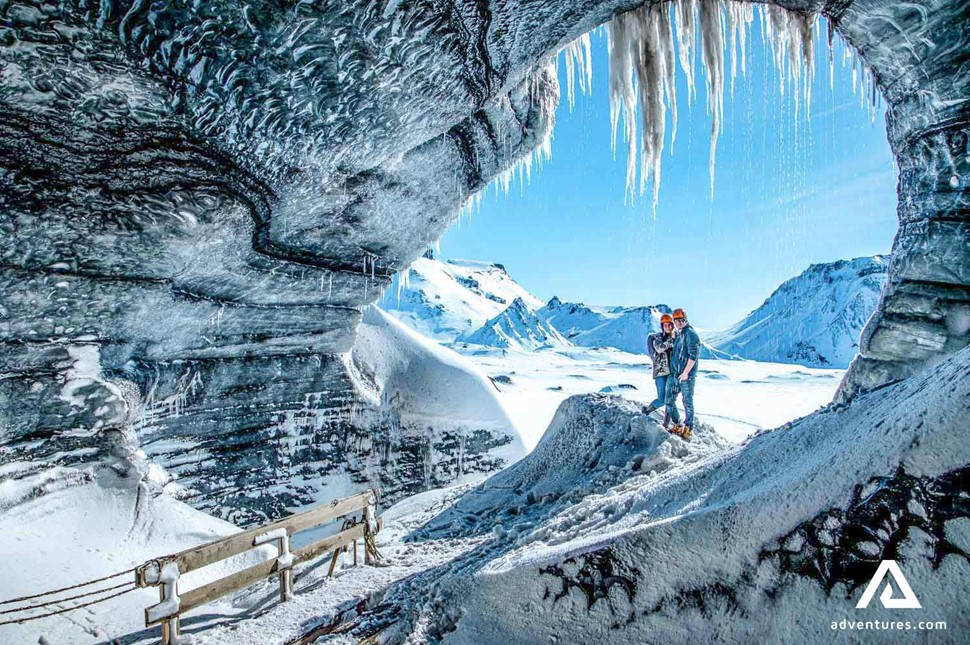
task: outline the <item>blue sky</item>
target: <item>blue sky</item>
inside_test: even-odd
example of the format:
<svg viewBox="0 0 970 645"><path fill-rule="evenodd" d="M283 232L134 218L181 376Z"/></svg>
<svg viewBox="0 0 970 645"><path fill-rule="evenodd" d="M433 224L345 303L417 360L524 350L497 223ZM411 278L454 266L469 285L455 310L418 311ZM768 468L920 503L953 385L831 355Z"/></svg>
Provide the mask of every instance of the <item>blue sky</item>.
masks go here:
<svg viewBox="0 0 970 645"><path fill-rule="evenodd" d="M895 171L887 141L884 111L861 107L859 95L852 92L850 70L842 68L837 44L834 86L830 91L827 49L818 43L811 119L795 118L793 99L779 95L777 76L756 29L749 47L747 76L737 78L733 99L726 90L723 133L718 143L714 199L710 197L708 168L710 123L703 84L698 89L698 99L688 111L684 76L678 71L679 125L676 143L671 155L669 114L659 204L654 218L649 194L637 198L636 204L624 204L625 156L620 145L615 160L611 152L605 35L593 33L593 94L578 96L572 112L563 96L556 118L551 160L536 172L527 186L514 186L507 196L491 187L480 208L453 225L440 242L440 257L491 260L503 263L515 279L543 300L553 296L598 305L638 305L662 303L686 308L694 324L713 330L732 324L762 303L779 284L814 263L889 252L896 227ZM565 95L565 65L560 63L560 81Z"/></svg>

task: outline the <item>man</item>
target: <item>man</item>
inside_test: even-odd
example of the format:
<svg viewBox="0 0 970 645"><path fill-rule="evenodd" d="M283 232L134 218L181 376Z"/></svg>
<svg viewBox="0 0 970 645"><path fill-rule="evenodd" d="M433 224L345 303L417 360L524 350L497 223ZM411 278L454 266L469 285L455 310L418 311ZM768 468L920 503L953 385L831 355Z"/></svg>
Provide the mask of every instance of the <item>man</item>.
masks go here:
<svg viewBox="0 0 970 645"><path fill-rule="evenodd" d="M674 310L672 317L676 333L671 358L671 372L667 382L665 403L667 411L674 423L671 431L689 441L694 425L694 403L693 398L700 344L699 336L690 325L684 310L679 308ZM684 425L680 424L680 414L675 403L678 393L683 395L685 414Z"/></svg>

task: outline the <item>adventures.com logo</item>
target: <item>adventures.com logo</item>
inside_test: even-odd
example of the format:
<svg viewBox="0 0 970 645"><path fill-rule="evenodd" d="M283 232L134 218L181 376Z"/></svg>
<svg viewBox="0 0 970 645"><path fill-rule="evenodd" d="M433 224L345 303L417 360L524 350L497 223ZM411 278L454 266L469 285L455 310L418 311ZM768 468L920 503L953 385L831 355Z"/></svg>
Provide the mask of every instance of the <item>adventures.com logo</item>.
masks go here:
<svg viewBox="0 0 970 645"><path fill-rule="evenodd" d="M856 609L867 609L877 593L881 589L878 599L885 609L922 609L921 604L898 564L893 560L884 560L880 564L856 605ZM880 620L860 621L845 619L831 622L831 630L904 630L943 631L947 629L946 621L914 621L904 620L892 621ZM893 597L894 589L887 577L892 580L902 597Z"/></svg>

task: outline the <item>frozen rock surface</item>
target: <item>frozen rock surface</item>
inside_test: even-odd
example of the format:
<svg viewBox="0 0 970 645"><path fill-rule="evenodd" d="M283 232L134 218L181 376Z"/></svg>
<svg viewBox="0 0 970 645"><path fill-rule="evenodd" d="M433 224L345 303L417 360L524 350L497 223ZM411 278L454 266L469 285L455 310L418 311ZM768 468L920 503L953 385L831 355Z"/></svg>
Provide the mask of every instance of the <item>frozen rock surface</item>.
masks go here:
<svg viewBox="0 0 970 645"><path fill-rule="evenodd" d="M887 259L880 255L811 266L806 271L782 284L763 304L731 328L706 339L717 349L746 359L799 364L811 367L827 367L846 368L859 350L858 344L862 328L875 310L886 280Z"/></svg>
<svg viewBox="0 0 970 645"><path fill-rule="evenodd" d="M365 305L375 301L393 273L408 265L438 238L470 195L548 142L559 91L548 57L614 15L642 4L631 0L388 2L271 3L26 0L0 3L0 410L1 463L16 464L16 477L44 477L51 466L104 465L137 477L147 457L189 476L191 502L244 522L312 499L284 470L301 469L310 478L326 474L319 433L367 433L351 424L359 398L345 360ZM889 137L899 165L899 223L884 296L842 390L843 398L917 372L966 345L970 331L968 83L962 62L970 40L967 3L940 0L900 3L884 0L778 0L786 8L823 12L868 63L889 106Z"/></svg>
<svg viewBox="0 0 970 645"><path fill-rule="evenodd" d="M697 461L724 449L730 444L706 426L700 425L693 441L688 443L664 430L657 414L648 417L639 403L602 393L571 396L561 404L540 442L529 456L499 473L468 493L451 508L430 522L415 535L422 537L464 537L491 530L494 523L515 522L518 515L534 520L541 515L550 515L590 495L601 494L613 485L639 474L655 477L673 467Z"/></svg>

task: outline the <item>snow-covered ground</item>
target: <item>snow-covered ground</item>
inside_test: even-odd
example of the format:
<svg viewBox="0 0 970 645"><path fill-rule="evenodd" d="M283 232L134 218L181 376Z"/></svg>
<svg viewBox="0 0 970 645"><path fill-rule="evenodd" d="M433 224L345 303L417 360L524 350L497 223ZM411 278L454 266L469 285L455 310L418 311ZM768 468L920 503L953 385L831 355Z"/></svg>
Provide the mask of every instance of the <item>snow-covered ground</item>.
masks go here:
<svg viewBox="0 0 970 645"><path fill-rule="evenodd" d="M459 350L492 379L502 401L528 449L533 449L548 426L559 404L570 395L606 391L647 404L657 396L648 357L609 348L592 349L579 347L538 350L534 352L518 352L468 346ZM760 429L771 428L812 412L831 401L843 374L842 370L807 368L795 365L749 361L702 360L695 395L698 418L732 441L740 441Z"/></svg>
<svg viewBox="0 0 970 645"><path fill-rule="evenodd" d="M832 406L786 427L759 435L741 445L712 451L692 461L688 452L715 449L705 428L685 452L670 450L659 460L660 448L681 440L664 438L655 424L613 399L572 398L533 454L466 495L415 539L479 535L481 518L499 526L490 542L463 556L437 579L432 591L415 601L412 589L399 584L382 598L412 604L411 620L400 622L413 639L451 643L607 642L948 642L964 642L970 624L969 525L965 488L970 448L959 429L970 413L970 349L965 349L927 373L860 397L847 407ZM902 612L878 601L863 609L855 607L881 560L897 559L922 607ZM837 633L830 625L846 618L855 621L911 621L913 627ZM947 628L935 634L917 629L918 621L946 621ZM642 455L648 444L659 448Z"/></svg>
<svg viewBox="0 0 970 645"><path fill-rule="evenodd" d="M334 580L323 580L321 568L302 574L294 602L249 610L244 621L230 622L231 608L215 606L209 614L224 612L223 623L197 634L197 645L284 644L303 634L320 643L353 643L371 637L382 643L410 643L661 642L685 643L706 640L725 643L782 642L795 637L806 642L960 642L969 627L967 557L970 552L970 521L958 500L965 494L959 470L968 460L965 438L953 431L970 412L970 350L964 350L930 373L864 396L848 407L833 406L792 424L733 445L704 423L690 444L668 434L634 402L607 393L572 397L563 404L539 446L530 456L478 486L466 485L417 495L388 509L379 543L388 567L346 569ZM880 558L897 558L922 606L901 619L947 621L946 632L835 632L830 625L841 620L900 621L899 612L873 604L864 610L854 608ZM247 595L270 597L276 589L269 582Z"/></svg>
<svg viewBox="0 0 970 645"><path fill-rule="evenodd" d="M111 481L102 476L100 480L61 489L5 510L0 517L0 601L73 585L129 569L150 559L224 537L238 531L238 527L194 509L143 484L134 486L127 480ZM7 645L100 643L144 630L144 608L159 602L157 589L139 589L98 605L25 623L0 626L0 643ZM190 573L183 578L181 590L194 588L268 557L274 550L265 548ZM64 602L22 613L0 614L0 622L47 613L125 590L121 588L81 600ZM70 596L134 581L132 573L93 586L57 594L53 599L62 600ZM26 603L0 604L0 612L23 607Z"/></svg>
<svg viewBox="0 0 970 645"><path fill-rule="evenodd" d="M489 451L490 456L510 464L525 455L523 444L505 410L497 399L495 390L473 363L454 351L420 335L377 307L369 307L365 311L351 355L350 363L360 396L368 398L375 409L400 432L442 435L451 433L457 436L476 431L485 431L498 446Z"/></svg>

